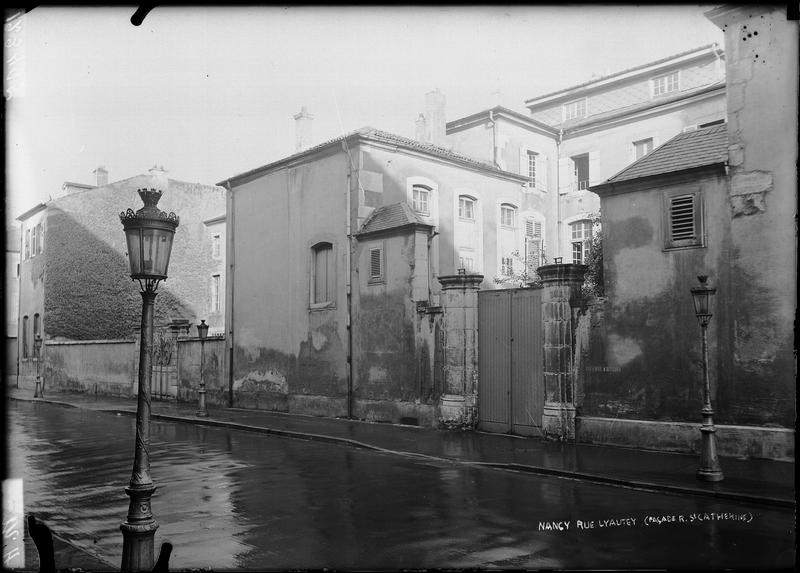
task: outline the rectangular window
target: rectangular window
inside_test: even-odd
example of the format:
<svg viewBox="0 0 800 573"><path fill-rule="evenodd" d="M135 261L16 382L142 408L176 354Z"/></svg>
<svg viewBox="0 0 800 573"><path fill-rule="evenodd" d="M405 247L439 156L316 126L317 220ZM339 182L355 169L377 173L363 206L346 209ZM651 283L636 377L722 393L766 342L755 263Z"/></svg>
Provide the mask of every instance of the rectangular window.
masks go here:
<svg viewBox="0 0 800 573"><path fill-rule="evenodd" d="M219 259L221 251L221 242L219 233L212 236L212 256Z"/></svg>
<svg viewBox="0 0 800 573"><path fill-rule="evenodd" d="M43 253L44 233L44 227L40 222L37 226L38 244L38 252L39 254Z"/></svg>
<svg viewBox="0 0 800 573"><path fill-rule="evenodd" d="M516 227L515 226L515 213L516 209L512 206L506 205L501 205L501 226L512 228Z"/></svg>
<svg viewBox="0 0 800 573"><path fill-rule="evenodd" d="M22 344L23 346L22 351L22 355L25 360L29 357L29 317L24 315L22 325Z"/></svg>
<svg viewBox="0 0 800 573"><path fill-rule="evenodd" d="M512 276L514 271L513 270L513 259L510 257L503 257L501 260L501 274L504 276Z"/></svg>
<svg viewBox="0 0 800 573"><path fill-rule="evenodd" d="M676 70L675 72L662 76L653 79L652 82L653 96L659 96L679 90L679 74Z"/></svg>
<svg viewBox="0 0 800 573"><path fill-rule="evenodd" d="M459 218L471 220L474 220L474 200L468 197L459 197Z"/></svg>
<svg viewBox="0 0 800 573"><path fill-rule="evenodd" d="M586 116L586 97L578 100L564 104L563 107L563 116L565 121L572 119L582 118Z"/></svg>
<svg viewBox="0 0 800 573"><path fill-rule="evenodd" d="M473 254L468 252L464 253L459 253L459 268L468 271L473 271L475 270Z"/></svg>
<svg viewBox="0 0 800 573"><path fill-rule="evenodd" d="M427 215L429 214L429 203L430 191L426 188L415 186L413 189L413 207L416 212Z"/></svg>
<svg viewBox="0 0 800 573"><path fill-rule="evenodd" d="M25 243L24 258L26 259L30 258L31 233L30 229L27 229L25 235Z"/></svg>
<svg viewBox="0 0 800 573"><path fill-rule="evenodd" d="M334 269L333 246L329 243L321 243L313 248L313 294L312 303L317 304L328 303L333 302L334 292Z"/></svg>
<svg viewBox="0 0 800 573"><path fill-rule="evenodd" d="M219 274L215 274L217 275L212 275L211 292L211 302L212 312L219 312L221 309L221 292L220 286L221 278Z"/></svg>
<svg viewBox="0 0 800 573"><path fill-rule="evenodd" d="M383 250L381 247L374 247L369 249L369 282L373 283L382 281L384 277Z"/></svg>
<svg viewBox="0 0 800 573"><path fill-rule="evenodd" d="M592 235L592 222L589 220L583 220L571 224L572 250L572 258L574 264L584 264L586 255Z"/></svg>
<svg viewBox="0 0 800 573"><path fill-rule="evenodd" d="M651 152L653 148L653 138L649 138L633 142L635 158L637 160Z"/></svg>
<svg viewBox="0 0 800 573"><path fill-rule="evenodd" d="M532 187L536 187L536 173L537 153L530 151L527 152L528 160L528 174Z"/></svg>
<svg viewBox="0 0 800 573"><path fill-rule="evenodd" d="M571 158L573 162L574 189L579 190L585 190L589 189L589 180L590 176L589 169L589 154L582 154L584 155L576 156Z"/></svg>
<svg viewBox="0 0 800 573"><path fill-rule="evenodd" d="M32 230L31 251L31 255L32 257L36 256L37 252L37 244L38 226L34 226Z"/></svg>
<svg viewBox="0 0 800 573"><path fill-rule="evenodd" d="M692 193L684 193L666 197L665 211L666 219L666 248L675 248L699 246L703 245L702 223L699 191Z"/></svg>

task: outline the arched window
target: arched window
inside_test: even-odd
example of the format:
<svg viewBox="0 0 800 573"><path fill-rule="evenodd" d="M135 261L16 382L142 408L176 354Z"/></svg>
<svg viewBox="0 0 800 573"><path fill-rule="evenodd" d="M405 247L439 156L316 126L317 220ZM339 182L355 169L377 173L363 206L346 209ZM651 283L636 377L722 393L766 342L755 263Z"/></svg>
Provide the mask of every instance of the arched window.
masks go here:
<svg viewBox="0 0 800 573"><path fill-rule="evenodd" d="M333 245L328 242L322 242L312 246L312 296L311 300L312 304L318 304L333 303L335 292L335 274L333 250Z"/></svg>
<svg viewBox="0 0 800 573"><path fill-rule="evenodd" d="M413 185L412 192L413 208L415 212L424 215L430 215L431 191L429 187L422 185Z"/></svg>
<svg viewBox="0 0 800 573"><path fill-rule="evenodd" d="M458 214L460 219L474 221L475 219L475 206L476 201L474 198L466 195L459 196Z"/></svg>
<svg viewBox="0 0 800 573"><path fill-rule="evenodd" d="M513 204L505 203L500 206L500 223L502 227L512 228L516 228L516 208Z"/></svg>

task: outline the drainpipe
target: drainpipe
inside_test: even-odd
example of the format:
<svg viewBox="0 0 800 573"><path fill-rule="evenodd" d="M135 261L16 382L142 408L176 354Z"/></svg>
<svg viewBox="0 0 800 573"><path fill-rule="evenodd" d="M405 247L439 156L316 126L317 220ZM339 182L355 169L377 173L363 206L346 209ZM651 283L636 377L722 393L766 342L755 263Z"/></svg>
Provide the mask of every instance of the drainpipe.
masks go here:
<svg viewBox="0 0 800 573"><path fill-rule="evenodd" d="M226 184L227 193L226 208L226 260L227 264L226 289L228 293L226 308L226 326L228 330L228 406L233 408L234 400L234 330L233 326L234 320L234 251L234 197L229 180Z"/></svg>
<svg viewBox="0 0 800 573"><path fill-rule="evenodd" d="M556 187L555 191L556 198L557 230L555 250L557 258L561 256L561 251L560 246L563 229L561 212L560 189L560 165L561 153L560 149L563 139L563 129L559 129L557 144L557 152L556 157L557 161L556 168Z"/></svg>
<svg viewBox="0 0 800 573"><path fill-rule="evenodd" d="M346 354L347 386L347 419L353 419L353 372L352 353L353 343L352 320L352 281L353 267L352 262L353 240L351 229L351 202L354 165L345 139L341 144L348 159L347 190L346 195L346 224L345 231L347 239L346 262L347 271L346 294L347 301L346 308L347 346ZM361 162L361 156L359 152L359 167Z"/></svg>

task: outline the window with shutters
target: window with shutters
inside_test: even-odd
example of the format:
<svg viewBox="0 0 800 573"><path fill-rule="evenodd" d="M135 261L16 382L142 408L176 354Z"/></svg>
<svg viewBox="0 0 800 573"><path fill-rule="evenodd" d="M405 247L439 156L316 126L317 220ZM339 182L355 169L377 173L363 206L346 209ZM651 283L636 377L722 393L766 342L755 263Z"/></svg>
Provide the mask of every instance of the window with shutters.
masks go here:
<svg viewBox="0 0 800 573"><path fill-rule="evenodd" d="M38 234L37 232L38 238L38 244L37 251L39 254L43 253L44 245L43 246L44 240L44 228L42 222L37 225Z"/></svg>
<svg viewBox="0 0 800 573"><path fill-rule="evenodd" d="M312 306L332 306L334 301L335 289L335 263L333 253L333 246L331 243L323 242L316 245L312 248L312 256L313 262L312 269L311 292L311 300Z"/></svg>
<svg viewBox="0 0 800 573"><path fill-rule="evenodd" d="M535 187L536 185L537 158L538 154L532 151L527 151L527 159L528 161L527 174L530 179L530 183L531 187Z"/></svg>
<svg viewBox="0 0 800 573"><path fill-rule="evenodd" d="M684 193L675 193L665 196L665 248L669 249L678 248L703 246L702 213L699 192Z"/></svg>
<svg viewBox="0 0 800 573"><path fill-rule="evenodd" d="M525 259L529 276L533 273L537 268L543 264L542 258L544 254L543 237L542 222L534 219L526 219L525 234Z"/></svg>
<svg viewBox="0 0 800 573"><path fill-rule="evenodd" d="M29 358L29 318L27 315L23 317L22 326L22 355L23 359Z"/></svg>
<svg viewBox="0 0 800 573"><path fill-rule="evenodd" d="M385 278L384 274L385 270L385 266L383 256L384 249L381 247L373 247L369 249L369 277L368 282L371 284L380 283L384 282Z"/></svg>
<svg viewBox="0 0 800 573"><path fill-rule="evenodd" d="M512 276L514 272L513 267L513 257L501 257L501 276Z"/></svg>
<svg viewBox="0 0 800 573"><path fill-rule="evenodd" d="M31 233L30 229L26 229L25 240L25 245L24 258L26 259L30 258Z"/></svg>
<svg viewBox="0 0 800 573"><path fill-rule="evenodd" d="M221 278L219 274L212 275L211 290L211 312L221 312Z"/></svg>
<svg viewBox="0 0 800 573"><path fill-rule="evenodd" d="M589 189L589 179L590 181L589 165L590 161L589 154L584 154L572 157L573 169L573 190L585 190Z"/></svg>

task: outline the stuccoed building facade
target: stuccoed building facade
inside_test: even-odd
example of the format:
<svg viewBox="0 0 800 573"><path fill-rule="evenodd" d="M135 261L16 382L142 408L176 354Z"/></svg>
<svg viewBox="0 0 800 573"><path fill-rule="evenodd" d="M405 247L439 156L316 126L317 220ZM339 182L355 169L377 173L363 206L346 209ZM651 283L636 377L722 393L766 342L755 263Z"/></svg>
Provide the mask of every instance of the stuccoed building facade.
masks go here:
<svg viewBox="0 0 800 573"><path fill-rule="evenodd" d="M794 335L796 296L797 128L793 118L790 130L785 121L798 115L797 55L798 23L786 19L785 9L731 6L714 9L706 15L726 33L728 100L728 123L678 136L594 189L601 196L605 235L603 245L607 301L594 309L583 326L588 345L579 356L578 439L598 443L614 443L698 452L703 379L700 334L690 292L702 274L717 289L708 334L712 402L717 430L717 446L721 454L793 460L796 407Z"/></svg>
<svg viewBox="0 0 800 573"><path fill-rule="evenodd" d="M553 214L546 196L525 188L526 178L439 147L373 129L366 128L221 182L228 188L228 269L226 317L230 353L229 379L234 405L434 426L446 417L456 419L474 406L477 378L475 347L477 288L496 288L495 276L521 270L511 253L524 250Z"/></svg>
<svg viewBox="0 0 800 573"><path fill-rule="evenodd" d="M447 143L454 151L467 154L529 178L530 189L548 192L554 217L548 228L548 261L560 256L564 262L585 264L589 240L593 232L592 222L600 213L600 201L592 188L681 132L723 122L725 118L725 69L723 52L717 45L709 45L648 64L610 74L525 101L526 114L498 106L447 123Z"/></svg>
<svg viewBox="0 0 800 573"><path fill-rule="evenodd" d="M152 179L149 173L110 183L105 169L98 169L98 185L65 183L60 196L38 205L19 216L23 245L19 282L19 369L18 386L32 390L38 370L45 380L45 387L125 395L135 394L141 301L137 284L130 279L125 240L119 214L128 208L140 209L141 203L136 191L149 185ZM162 360L163 396L177 396L179 386L191 384L189 380L179 382L175 357L177 328L169 329L170 324L192 325L212 315L209 298L211 276L217 272L220 264L212 258L212 244L203 221L225 211L224 189L213 186L170 180L160 203L161 209L178 213L182 221L174 240L168 279L159 290L155 307L158 344L163 341L164 356L171 355L164 377L166 361ZM34 343L37 336L42 337L41 364L37 364Z"/></svg>

